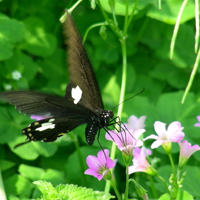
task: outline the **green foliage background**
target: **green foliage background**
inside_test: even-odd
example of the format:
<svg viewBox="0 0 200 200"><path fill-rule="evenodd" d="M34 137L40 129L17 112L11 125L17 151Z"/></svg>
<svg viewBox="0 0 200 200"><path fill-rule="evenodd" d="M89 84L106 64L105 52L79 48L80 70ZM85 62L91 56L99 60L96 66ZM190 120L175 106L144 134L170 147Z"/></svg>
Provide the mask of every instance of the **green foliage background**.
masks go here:
<svg viewBox="0 0 200 200"><path fill-rule="evenodd" d="M168 124L176 120L181 122L188 141L194 144L200 144L199 128L192 126L197 122L196 116L200 114L199 92L200 80L198 71L191 90L184 105L180 103L183 93L188 81L196 56L194 52L194 38L195 34L194 23L194 1L189 1L181 20L181 24L177 40L173 59L169 60L169 48L174 26L182 0L163 0L162 5L162 10L158 9L156 1L140 0L137 9L137 13L134 17L128 32L127 44L128 64L126 95L125 100L146 88L143 93L124 103L122 121L126 122L130 115L135 115L139 117L143 115L147 115L145 135L154 134L153 123L157 120ZM74 1L38 0L5 0L0 3L0 92L7 90L31 90L44 92L56 95L64 96L66 85L68 81L65 47L63 43L62 29L59 19L65 9L73 5ZM21 129L27 126L32 120L27 116L20 114L10 105L0 103L0 166L6 192L8 199L25 199L36 198L41 195L32 182L39 180L48 180L55 186L61 183L71 183L89 187L103 192L104 182L100 182L89 176L84 176L82 170L86 170L85 158L89 155L95 155L100 149L97 140L92 147L85 143L84 126L80 127L73 131L72 137L66 136L60 138L54 143L35 142L13 149L15 145L25 140L25 136L21 136ZM122 63L120 43L118 39L108 27L103 38L99 35L99 28L94 28L88 34L85 45L99 83L104 103L106 109L111 109L119 103L119 99L121 83ZM90 2L85 0L73 11L73 17L82 36L90 25L105 21L98 7L94 11L90 7ZM183 188L189 185L188 191L196 197L200 197L200 192L194 189L196 185L200 185L200 180L196 177L189 179L193 169L200 175L198 167L200 160L200 154L196 153L190 160L188 164L190 168ZM159 170L167 174L169 161L160 149L154 151L153 156L160 157L160 162L156 163ZM116 168L116 175L120 185L120 190L124 191L124 168L119 156L119 164ZM117 1L116 10L119 26L123 27L124 1ZM101 146L110 149L111 143L105 140L105 134L102 129L100 138ZM82 156L82 166L79 162L79 158L74 144L78 143ZM145 176L136 175L144 187L148 188ZM108 12L110 11L107 0L101 0L104 9ZM15 73L20 71L21 77L17 80ZM173 150L176 159L178 150L176 146ZM158 192L163 193L163 186L158 186ZM135 191L133 187L129 195L135 196ZM134 6L134 1L130 1L130 8ZM145 146L151 147L148 141ZM117 108L113 111L117 112Z"/></svg>

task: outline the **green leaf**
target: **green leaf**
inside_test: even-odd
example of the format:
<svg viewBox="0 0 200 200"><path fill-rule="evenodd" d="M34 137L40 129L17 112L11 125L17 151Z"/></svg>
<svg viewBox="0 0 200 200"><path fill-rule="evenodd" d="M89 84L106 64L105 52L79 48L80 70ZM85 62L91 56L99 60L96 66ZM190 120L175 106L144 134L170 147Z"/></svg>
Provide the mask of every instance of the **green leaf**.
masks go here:
<svg viewBox="0 0 200 200"><path fill-rule="evenodd" d="M176 200L181 200L185 199L190 200L194 200L193 196L186 191L181 190L180 189L176 198ZM171 199L169 195L169 194L165 193L167 194L160 195L162 196L157 200L170 200Z"/></svg>
<svg viewBox="0 0 200 200"><path fill-rule="evenodd" d="M43 180L50 181L52 184L57 185L64 182L64 173L60 171L53 169L47 169L45 170L41 168L30 166L22 164L22 165L19 166L19 170L20 174L27 178L28 179L32 181L41 180Z"/></svg>
<svg viewBox="0 0 200 200"><path fill-rule="evenodd" d="M48 200L52 199L52 200L57 198L59 194L58 195L56 190L50 182L43 181L39 180L41 181L36 181L32 182L36 185L37 185L38 188L41 192L43 196L44 197L40 199L50 199Z"/></svg>
<svg viewBox="0 0 200 200"><path fill-rule="evenodd" d="M58 143L54 142L50 143L52 142L47 143L38 141L39 142L35 142L34 145L35 149L37 150L39 154L45 157L49 157L53 155L55 155L53 154L57 151L58 147Z"/></svg>
<svg viewBox="0 0 200 200"><path fill-rule="evenodd" d="M58 144L54 143L43 143L39 141L35 142L31 142L16 148L15 150L14 147L14 146L21 143L25 141L25 136L20 136L16 138L16 139L11 142L9 142L9 146L11 150L12 151L19 156L24 159L29 160L34 160L40 155L42 155L46 157L52 156L56 151L58 147Z"/></svg>
<svg viewBox="0 0 200 200"><path fill-rule="evenodd" d="M8 39L4 38L0 35L0 61L3 60L5 60L11 57L13 52L12 53L13 49L13 44L11 43L10 42Z"/></svg>
<svg viewBox="0 0 200 200"><path fill-rule="evenodd" d="M111 33L111 32L106 31L107 35L106 40L104 40L96 36L93 36L91 39L92 43L96 46L98 46L93 53L94 58L90 59L93 61L93 59L99 62L100 63L95 63L94 68L102 63L102 61L109 65L115 63L119 60L120 56L119 48L120 43L117 40ZM106 48L110 49L108 50L110 51L105 51Z"/></svg>
<svg viewBox="0 0 200 200"><path fill-rule="evenodd" d="M199 170L198 166L188 166L188 165L182 170L186 171L186 175L182 184L183 185L182 189L190 193L191 195L196 196L200 196L200 192L198 188L198 187L200 184L200 168Z"/></svg>
<svg viewBox="0 0 200 200"><path fill-rule="evenodd" d="M32 183L22 176L18 175L13 175L4 181L4 184L6 192L7 195L12 194L21 197L20 199L25 198L27 198L27 196L30 196L31 192L31 191L33 188L34 187Z"/></svg>
<svg viewBox="0 0 200 200"><path fill-rule="evenodd" d="M31 58L25 54L21 53L21 63L23 67L23 71L22 76L26 78L29 81L33 80L35 78L37 71L38 73L39 66L34 62L32 58Z"/></svg>
<svg viewBox="0 0 200 200"><path fill-rule="evenodd" d="M14 42L15 43L20 42L24 38L25 32L25 27L23 23L16 21L18 20L11 19L4 17L6 18L1 17L3 18L0 18L0 60L5 60L11 57L13 53Z"/></svg>
<svg viewBox="0 0 200 200"><path fill-rule="evenodd" d="M84 199L97 200L108 200L114 198L113 196L112 196L108 193L96 191L91 190L93 189L88 189L83 187L79 187L75 185L58 185L58 186L54 188L51 183L50 183L43 181L35 181L34 184L36 184L41 192L42 192L43 196L41 199L54 199L58 198L62 200L80 200Z"/></svg>
<svg viewBox="0 0 200 200"><path fill-rule="evenodd" d="M25 42L20 47L27 51L31 54L44 57L52 55L52 54L55 50L57 43L56 37L51 34L45 32L45 27L43 23L39 18L35 17L30 17L25 20L24 21L25 24L27 28L26 36L25 37Z"/></svg>
<svg viewBox="0 0 200 200"><path fill-rule="evenodd" d="M122 15L124 16L126 12L126 1L115 1L114 10L115 10L115 14L118 15ZM108 0L101 0L101 4L104 10L110 13L112 13L111 7ZM132 1L133 2L129 2L129 10L128 14L130 15L134 5L134 2ZM144 4L141 4L142 7L140 8L144 8L146 5L147 4L142 5ZM136 12L137 14L137 11Z"/></svg>
<svg viewBox="0 0 200 200"><path fill-rule="evenodd" d="M148 45L151 49L155 50L155 51L157 58L161 60L161 64L163 64L171 66L173 65L179 68L185 68L189 67L194 64L195 58L196 56L194 52L194 35L195 35L194 31L192 27L185 24L181 26L179 30L179 34L176 41L175 46L173 59L170 62L169 57L169 51L170 45L173 29L172 30L173 27L155 20L149 20L147 25L146 26L141 38L142 42ZM164 59L166 59L165 64L163 60ZM159 33L157 30L159 27ZM151 61L152 63L152 59L151 57ZM187 40L184 39L187 38Z"/></svg>
<svg viewBox="0 0 200 200"><path fill-rule="evenodd" d="M1 120L0 127L0 143L2 144L11 142L15 141L18 136L20 135L21 131L21 123L27 119L28 118L20 114L13 108L12 108L5 105L4 106L0 106L0 122Z"/></svg>
<svg viewBox="0 0 200 200"><path fill-rule="evenodd" d="M30 166L23 164L20 165L18 170L20 174L24 177L25 177L30 180L33 181L41 179L42 174L44 173L44 169L43 169L36 167Z"/></svg>
<svg viewBox="0 0 200 200"><path fill-rule="evenodd" d="M14 19L2 19L1 17L0 22L0 29L1 37L5 38L11 42L14 43L22 41L23 37L24 39L25 32L25 28L24 24Z"/></svg>
<svg viewBox="0 0 200 200"><path fill-rule="evenodd" d="M11 142L9 142L9 146L11 151L20 157L26 160L35 160L39 155L38 151L35 149L34 144L33 142L25 144L25 145L20 146L15 149L14 150L14 146L23 142L25 142L25 136L19 136L18 138Z"/></svg>
<svg viewBox="0 0 200 200"><path fill-rule="evenodd" d="M2 171L5 170L9 169L16 165L17 164L8 160L0 160L0 167Z"/></svg>
<svg viewBox="0 0 200 200"><path fill-rule="evenodd" d="M190 76L190 72L185 71L175 68L176 69L172 70L171 71L168 75L167 80L169 84L175 88L180 89L184 88L187 84Z"/></svg>
<svg viewBox="0 0 200 200"><path fill-rule="evenodd" d="M114 105L117 105L118 103L120 93L120 89L116 79L117 79L117 78L116 74L113 74L110 78L105 87L103 91L103 98L105 102L108 101L108 98L112 98L110 100L112 103L114 100Z"/></svg>
<svg viewBox="0 0 200 200"><path fill-rule="evenodd" d="M200 111L199 103L195 103L195 99L193 95L191 94L188 95L187 100L184 104L181 104L181 100L183 93L181 90L180 92L168 93L161 95L159 99L157 105L157 109L156 107L159 116L160 117L156 119L167 123L171 123L171 122L176 120L181 122L183 119L187 119L188 117L197 115ZM195 117L194 120L195 122Z"/></svg>
<svg viewBox="0 0 200 200"><path fill-rule="evenodd" d="M194 36L195 34L194 29L186 24L182 25L181 25L179 30L177 39L175 45L174 53L172 61L177 67L181 68L185 68L189 67L193 65L196 58L196 55L194 51L194 42L195 44ZM187 53L190 52L192 53Z"/></svg>
<svg viewBox="0 0 200 200"><path fill-rule="evenodd" d="M161 10L159 10L157 5L158 5L157 0L146 1L146 2L152 3L153 6L149 10L147 13L147 16L157 20L159 20L165 23L171 24L175 24L181 6L183 2L183 0L167 0L161 1L162 3L161 7L162 6ZM185 7L180 23L183 23L189 20L194 18L195 14L195 6L194 2L195 1L189 0L186 7Z"/></svg>
<svg viewBox="0 0 200 200"><path fill-rule="evenodd" d="M158 1L156 0L142 0L138 2L135 14L136 14L141 10L148 8L147 15L148 17L170 24L175 24L181 6L183 2L182 0L165 0L161 1L161 9L158 8ZM180 23L183 23L189 20L194 18L195 14L195 5L194 1L190 0L189 0L186 7L185 7ZM116 1L115 6L115 13L118 15L125 15L126 11L126 1ZM101 0L102 7L106 10L106 11L111 13L111 9L108 1L104 0ZM130 15L134 6L136 1L134 0L133 0L129 2L129 10L128 14Z"/></svg>
<svg viewBox="0 0 200 200"><path fill-rule="evenodd" d="M51 86L51 91L57 88L58 90L62 83L67 83L67 72L66 57L65 52L61 49L57 49L51 56L42 60L40 60L36 63L41 67L41 73L48 79L49 83L52 87Z"/></svg>

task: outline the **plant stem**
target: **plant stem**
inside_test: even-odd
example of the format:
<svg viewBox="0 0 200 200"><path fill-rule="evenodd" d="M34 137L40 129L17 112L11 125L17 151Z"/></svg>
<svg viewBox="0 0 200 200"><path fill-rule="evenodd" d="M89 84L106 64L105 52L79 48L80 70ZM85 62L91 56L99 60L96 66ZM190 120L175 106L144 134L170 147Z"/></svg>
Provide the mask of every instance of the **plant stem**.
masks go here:
<svg viewBox="0 0 200 200"><path fill-rule="evenodd" d="M114 190L118 200L121 200L121 196L118 190L117 191L116 183L115 179L112 179L110 182Z"/></svg>
<svg viewBox="0 0 200 200"><path fill-rule="evenodd" d="M163 183L165 187L168 194L170 195L170 190L169 192L168 186L165 180L159 175L156 176L163 182Z"/></svg>
<svg viewBox="0 0 200 200"><path fill-rule="evenodd" d="M181 23L180 24L181 17L186 6L188 2L188 0L183 0L183 2L180 8L180 10L177 17L176 24L175 24L173 33L170 46L170 59L172 59L173 55L174 48L176 39L178 33L179 27Z"/></svg>
<svg viewBox="0 0 200 200"><path fill-rule="evenodd" d="M73 134L71 132L67 134L72 138L72 139L74 142L77 152L78 157L81 170L82 174L81 172L81 177L83 185L86 185L86 181L87 182L85 178L84 172L84 168L82 155L80 149L78 141L77 136Z"/></svg>
<svg viewBox="0 0 200 200"><path fill-rule="evenodd" d="M0 199L3 200L7 200L5 191L2 177L1 172L1 167L0 169Z"/></svg>
<svg viewBox="0 0 200 200"><path fill-rule="evenodd" d="M129 183L129 175L128 170L128 166L126 163L126 188L125 189L124 200L128 199Z"/></svg>
<svg viewBox="0 0 200 200"><path fill-rule="evenodd" d="M172 166L173 177L172 181L173 179L173 184L172 182L173 189L171 193L169 193L171 197L171 199L176 199L178 193L179 187L177 181L177 179L176 172L173 160L171 154L168 154L168 155L170 159L171 166Z"/></svg>
<svg viewBox="0 0 200 200"><path fill-rule="evenodd" d="M84 44L87 36L89 32L91 29L96 27L105 25L105 22L100 22L102 23L97 23L90 26L86 31L84 35L82 43Z"/></svg>
<svg viewBox="0 0 200 200"><path fill-rule="evenodd" d="M158 199L158 196L157 191L155 187L154 181L152 176L149 176L149 178L151 189L154 199Z"/></svg>
<svg viewBox="0 0 200 200"><path fill-rule="evenodd" d="M194 78L198 68L200 60L200 47L197 55L196 60L194 64L193 70L192 70L188 83L183 96L181 102L183 104L188 93L191 87L194 80Z"/></svg>

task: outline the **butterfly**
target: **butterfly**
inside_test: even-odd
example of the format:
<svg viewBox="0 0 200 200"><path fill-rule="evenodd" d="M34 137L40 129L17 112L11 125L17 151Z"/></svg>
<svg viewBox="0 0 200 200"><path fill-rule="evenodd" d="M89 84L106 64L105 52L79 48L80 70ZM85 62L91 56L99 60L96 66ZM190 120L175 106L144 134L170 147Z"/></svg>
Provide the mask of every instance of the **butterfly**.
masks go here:
<svg viewBox="0 0 200 200"><path fill-rule="evenodd" d="M66 11L67 18L63 23L63 27L65 39L65 43L67 47L68 61L68 69L70 76L70 81L67 85L66 89L66 93L64 97L58 97L42 93L27 91L7 91L0 93L0 99L13 105L22 113L32 116L36 116L39 120L32 123L27 127L22 130L22 134L26 135L28 141L22 143L17 146L33 141L53 142L59 137L71 131L82 124L87 124L85 131L86 142L91 146L95 140L95 136L100 134L100 129L104 128L105 129L109 126L114 124L117 118L113 118L113 110L104 110L104 108L97 81L89 59L84 47L80 36L77 30L74 22L70 14Z"/></svg>

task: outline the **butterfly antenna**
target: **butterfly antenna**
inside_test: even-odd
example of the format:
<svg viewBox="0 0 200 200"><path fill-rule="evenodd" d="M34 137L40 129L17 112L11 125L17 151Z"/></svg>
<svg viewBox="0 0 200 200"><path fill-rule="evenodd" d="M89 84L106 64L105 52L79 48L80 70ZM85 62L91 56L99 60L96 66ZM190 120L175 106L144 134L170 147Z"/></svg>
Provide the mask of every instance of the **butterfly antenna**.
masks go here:
<svg viewBox="0 0 200 200"><path fill-rule="evenodd" d="M15 149L20 146L21 146L30 142L31 141L27 141L25 142L24 142L14 146L14 150Z"/></svg>
<svg viewBox="0 0 200 200"><path fill-rule="evenodd" d="M121 104L129 100L138 95L139 95L144 92L145 88L143 88L142 91L141 91L138 93L125 100L117 105L111 110L113 110Z"/></svg>

